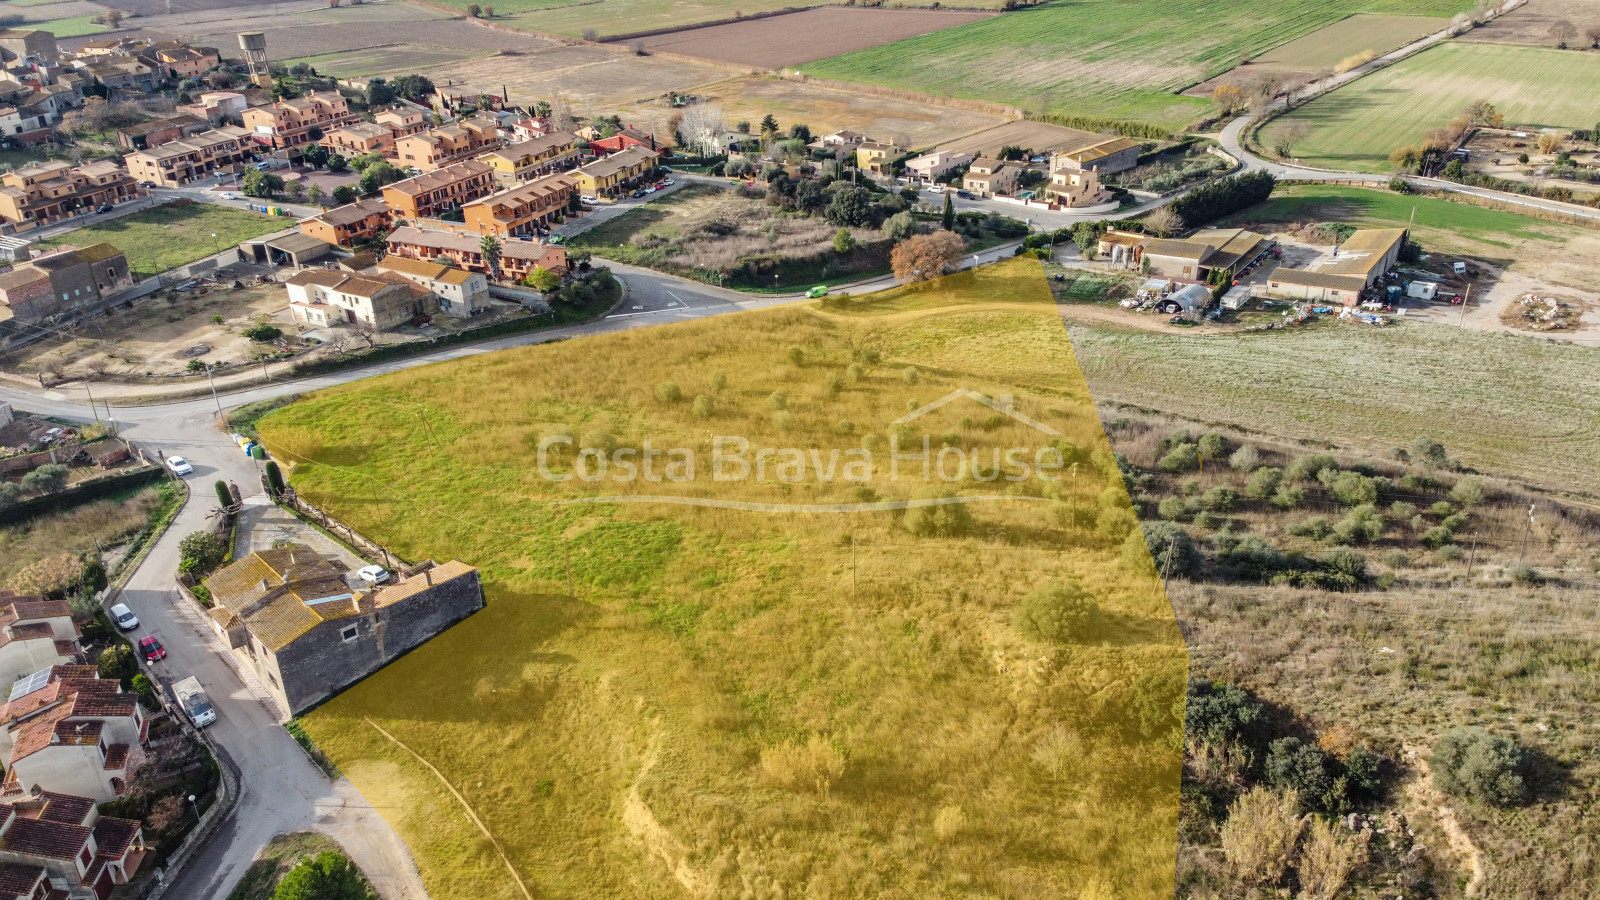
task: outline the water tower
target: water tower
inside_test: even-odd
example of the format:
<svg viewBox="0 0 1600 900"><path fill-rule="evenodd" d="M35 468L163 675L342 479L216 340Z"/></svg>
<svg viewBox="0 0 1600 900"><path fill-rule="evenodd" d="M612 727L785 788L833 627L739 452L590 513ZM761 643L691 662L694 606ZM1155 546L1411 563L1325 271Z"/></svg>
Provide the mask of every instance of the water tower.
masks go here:
<svg viewBox="0 0 1600 900"><path fill-rule="evenodd" d="M272 80L270 75L265 36L262 32L238 33L239 44L246 61L251 82L259 87L271 87Z"/></svg>

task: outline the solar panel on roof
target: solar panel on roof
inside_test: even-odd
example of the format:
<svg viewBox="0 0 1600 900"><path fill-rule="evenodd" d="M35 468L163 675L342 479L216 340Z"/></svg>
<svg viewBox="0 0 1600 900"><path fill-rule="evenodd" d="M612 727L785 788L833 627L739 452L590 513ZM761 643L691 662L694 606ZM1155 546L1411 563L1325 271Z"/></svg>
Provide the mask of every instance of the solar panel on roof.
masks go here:
<svg viewBox="0 0 1600 900"><path fill-rule="evenodd" d="M7 701L10 702L42 689L48 685L51 670L47 668L16 681L12 687Z"/></svg>

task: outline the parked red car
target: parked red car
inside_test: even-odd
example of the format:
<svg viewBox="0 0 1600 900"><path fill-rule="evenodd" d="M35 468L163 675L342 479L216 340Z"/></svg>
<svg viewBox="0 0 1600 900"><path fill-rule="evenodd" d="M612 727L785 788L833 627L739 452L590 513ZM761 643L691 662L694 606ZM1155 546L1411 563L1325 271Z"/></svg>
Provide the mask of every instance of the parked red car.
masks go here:
<svg viewBox="0 0 1600 900"><path fill-rule="evenodd" d="M139 645L141 653L147 662L153 662L166 658L167 652L157 638L148 634L140 639Z"/></svg>

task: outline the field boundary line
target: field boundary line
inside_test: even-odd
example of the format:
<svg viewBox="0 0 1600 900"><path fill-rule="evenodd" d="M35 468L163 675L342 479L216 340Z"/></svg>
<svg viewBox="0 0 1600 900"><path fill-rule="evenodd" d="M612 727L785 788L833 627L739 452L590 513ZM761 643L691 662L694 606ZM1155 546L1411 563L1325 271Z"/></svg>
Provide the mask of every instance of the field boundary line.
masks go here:
<svg viewBox="0 0 1600 900"><path fill-rule="evenodd" d="M491 842L526 900L533 900L532 896L519 874L507 856L501 843L495 835L483 822L465 798L435 766L415 751L380 726L370 717L363 717L364 721L392 743L404 750L430 770L441 783L447 788L466 811L468 816L479 829Z"/></svg>

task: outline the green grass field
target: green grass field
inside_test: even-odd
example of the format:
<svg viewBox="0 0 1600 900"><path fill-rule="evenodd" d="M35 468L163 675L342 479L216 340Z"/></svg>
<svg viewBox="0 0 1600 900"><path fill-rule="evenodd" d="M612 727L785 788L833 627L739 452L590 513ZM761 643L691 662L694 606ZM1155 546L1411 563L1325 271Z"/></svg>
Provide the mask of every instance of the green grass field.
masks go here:
<svg viewBox="0 0 1600 900"><path fill-rule="evenodd" d="M1228 5L1199 0L1132 0L1126 3L1059 0L984 21L808 64L801 70L814 76L1014 104L1031 111L1148 122L1174 128L1207 113L1210 101L1173 94L1234 67L1243 51L1258 55L1358 12L1447 16L1468 6L1458 0L1285 0L1248 0Z"/></svg>
<svg viewBox="0 0 1600 900"><path fill-rule="evenodd" d="M29 23L27 27L52 32L58 39L63 38L103 33L110 30L107 26L91 22L93 16L79 16L48 21Z"/></svg>
<svg viewBox="0 0 1600 900"><path fill-rule="evenodd" d="M1311 126L1308 138L1294 147L1294 155L1307 165L1340 170L1390 172L1389 154L1401 146L1420 143L1429 129L1442 126L1474 100L1486 99L1494 103L1509 124L1534 129L1542 127L1592 128L1600 118L1600 105L1594 89L1600 82L1600 54L1482 43L1448 43L1433 48L1309 102L1265 129L1265 144L1287 122L1303 122Z"/></svg>
<svg viewBox="0 0 1600 900"><path fill-rule="evenodd" d="M1266 226L1318 222L1341 222L1363 228L1412 227L1414 238L1428 248L1493 254L1532 241L1563 243L1574 231L1573 227L1503 211L1438 198L1407 195L1369 188L1320 185L1281 185L1267 201L1225 220L1230 225L1254 224Z"/></svg>
<svg viewBox="0 0 1600 900"><path fill-rule="evenodd" d="M169 203L105 222L73 230L45 242L46 246L69 244L82 247L105 241L123 250L133 271L145 277L198 260L245 240L291 227L295 220L239 210L217 204L199 203L184 205Z"/></svg>
<svg viewBox="0 0 1600 900"><path fill-rule="evenodd" d="M302 493L409 558L461 558L482 567L488 607L306 716L303 727L406 839L436 900L535 897L601 898L736 897L757 883L763 896L971 897L970 887L1016 897L1071 897L1098 872L1107 896L1143 900L1173 896L1179 744L1172 704L1181 693L1183 646L1141 539L1121 550L1135 522L1037 261L1024 261L851 302L789 306L519 349L402 372L311 395L263 419L257 428ZM654 478L549 481L539 474L537 447L570 431L588 448L695 448L696 470L677 481L657 457ZM921 531L892 502L931 495L919 464L890 473L886 428L918 448L934 434L956 497L989 497L941 538ZM1037 585L1070 576L1101 599L1106 625L1099 640L1043 641L1017 624L1018 602ZM787 475L771 466L744 479L712 462L711 435L747 436L750 448L791 447L801 454L872 453L871 472ZM1006 482L983 481L992 448L1038 448L1051 441L1081 465ZM889 423L960 388L1006 395L1042 429L964 395L899 427ZM978 469L954 466L955 447L984 448ZM550 464L568 477L585 457L573 449ZM430 428L392 428L387 412L426 419ZM446 785L453 786L489 832L477 829Z"/></svg>

